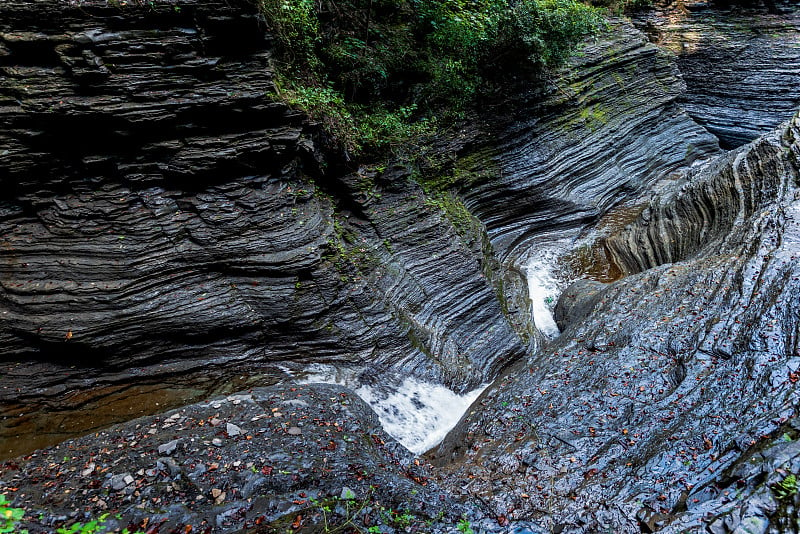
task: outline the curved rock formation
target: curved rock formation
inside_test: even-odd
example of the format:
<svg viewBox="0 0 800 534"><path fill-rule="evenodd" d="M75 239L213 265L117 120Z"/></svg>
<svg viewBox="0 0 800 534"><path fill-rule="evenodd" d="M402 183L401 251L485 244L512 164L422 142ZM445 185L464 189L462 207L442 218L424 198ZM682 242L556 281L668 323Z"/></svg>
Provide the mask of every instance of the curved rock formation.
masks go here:
<svg viewBox="0 0 800 534"><path fill-rule="evenodd" d="M553 81L550 93L530 91L477 126L439 148L454 160L440 169L448 191L425 191L404 167L350 169L318 150L316 127L276 100L269 67L270 43L248 1L196 0L128 6L98 0L27 2L17 0L0 5L0 117L1 183L9 193L0 204L0 339L4 434L3 455L48 443L30 438L43 421L36 406L49 405L65 433L86 431L141 413L301 376L311 363L327 364L371 384L410 374L463 391L502 374L435 454L439 471L429 472L378 430L373 413L345 390L327 386L278 385L144 419L2 464L2 488L24 506L42 506L36 529L68 523L108 507L135 525L166 518L163 528L209 527L225 532L325 523L324 511L308 500L368 495L374 481L379 487L362 526L410 527L374 518L382 506L430 521L432 531L449 530L463 513L485 531L505 531L512 520L532 531L598 532L680 531L706 525L716 533L747 525L786 530L798 503L787 477L798 472L797 387L799 374L796 239L799 119L746 147L720 157L716 140L679 107L684 84L672 60L624 22L582 50ZM582 281L569 289L556 310L563 336L545 343L527 317L521 264L558 240L575 241L605 237L583 260L605 259L608 285ZM59 483L87 476L86 493L64 493ZM118 450L102 450L113 439L127 440Z"/></svg>
<svg viewBox="0 0 800 534"><path fill-rule="evenodd" d="M797 257L800 201L800 115L788 124L691 175L687 184L660 200L629 227L609 239L625 263L648 269L612 284L593 299L592 313L579 315L550 349L517 365L478 401L480 405L445 442L436 454L448 477L477 479L471 490L497 515L534 522L540 528L558 528L565 532L636 531L680 532L708 527L713 532L730 532L746 525L759 531L796 531L792 521L798 496L775 488L798 468L798 447L787 445L798 437L797 419L800 317L795 306L800 288Z"/></svg>
<svg viewBox="0 0 800 534"><path fill-rule="evenodd" d="M372 174L343 172L333 160L326 175L314 142L316 128L276 99L269 62L271 46L251 2L188 1L135 5L56 1L4 3L0 8L2 132L2 185L7 190L0 220L0 343L2 354L4 436L19 436L2 448L5 455L54 442L69 435L232 388L286 379L286 368L301 369L308 362L337 363L380 376L385 367L444 383L461 392L488 380L501 366L525 353L525 347L504 317L479 236L464 240L438 206L432 206L402 168L387 172L379 189ZM146 400L136 406L127 398L144 390ZM80 419L81 408L90 408L94 417ZM39 408L51 411L47 420L36 415Z"/></svg>
<svg viewBox="0 0 800 534"><path fill-rule="evenodd" d="M512 297L524 281L499 266L516 263L538 234L579 226L677 168L714 152L713 140L673 105L682 87L670 62L631 28L619 27L612 38L590 46L537 112L539 119L516 122L497 143L462 148L457 171L476 185L465 196L466 205L482 220L478 223L453 195L426 196L401 167L379 175L362 170L346 175L334 163L323 173L311 125L266 95L274 93L269 66L269 45L249 4L197 1L140 8L88 2L5 3L2 9L3 69L4 168L0 181L13 193L3 205L2 298L4 401L8 434L21 436L5 455L36 434L35 447L118 420L234 388L228 377L240 385L280 381L309 362L329 363L379 375L386 366L465 390L488 380L504 365L526 353L524 336L531 332L525 299ZM145 390L149 401L133 405L127 398ZM93 407L94 419L80 422L81 407ZM51 411L48 418L36 416L37 406Z"/></svg>
<svg viewBox="0 0 800 534"><path fill-rule="evenodd" d="M650 35L654 42L675 54L677 65L688 87L681 100L681 105L691 116L717 136L724 147L738 147L775 128L800 106L800 15L795 2L743 2L728 8L715 7L714 2L689 2L676 0L657 3L655 9L635 17L637 26Z"/></svg>
<svg viewBox="0 0 800 534"><path fill-rule="evenodd" d="M553 92L546 100L535 94L517 110L521 116L502 131L493 147L492 173L480 182L480 169L462 169L463 175L479 177L464 194L467 204L486 226L494 246L501 258L513 260L528 253L531 243L548 234L569 235L594 222L612 207L634 198L653 184L681 168L715 154L717 150L716 140L691 120L675 103L685 87L670 58L644 40L638 31L617 22L609 34L593 43L587 43L554 82ZM482 164L486 173L486 160L467 160L467 164Z"/></svg>

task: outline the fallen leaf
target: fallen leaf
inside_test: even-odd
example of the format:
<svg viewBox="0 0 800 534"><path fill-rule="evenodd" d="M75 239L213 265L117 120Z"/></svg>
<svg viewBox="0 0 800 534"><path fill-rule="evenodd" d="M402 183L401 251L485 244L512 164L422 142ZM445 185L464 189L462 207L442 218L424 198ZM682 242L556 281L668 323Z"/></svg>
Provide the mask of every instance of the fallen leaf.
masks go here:
<svg viewBox="0 0 800 534"><path fill-rule="evenodd" d="M298 515L295 519L292 524L292 528L296 530L299 529L302 524L302 515Z"/></svg>

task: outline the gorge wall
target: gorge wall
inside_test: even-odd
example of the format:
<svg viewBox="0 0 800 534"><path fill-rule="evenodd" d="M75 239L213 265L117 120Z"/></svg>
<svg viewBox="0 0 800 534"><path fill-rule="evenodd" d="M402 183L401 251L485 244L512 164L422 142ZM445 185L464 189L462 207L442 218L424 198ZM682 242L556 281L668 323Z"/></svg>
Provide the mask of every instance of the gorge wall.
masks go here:
<svg viewBox="0 0 800 534"><path fill-rule="evenodd" d="M314 146L315 127L276 99L269 62L271 45L251 2L165 2L145 5L57 2L5 2L1 8L3 156L2 255L0 259L3 432L42 446L56 427L85 424L87 431L139 408L155 411L210 394L285 379L287 364L317 362L369 367L377 377L386 365L464 390L487 380L500 365L525 353L525 347L504 316L493 284L484 272L480 229L472 241L461 240L441 209L432 209L404 169L386 171L379 195L371 175L323 173L323 157ZM49 419L35 420L36 406L56 412ZM93 408L93 423L78 415L81 408Z"/></svg>
<svg viewBox="0 0 800 534"><path fill-rule="evenodd" d="M3 184L9 193L3 204L2 294L3 406L8 455L23 443L39 446L119 420L223 392L278 382L316 362L338 366L368 382L392 369L400 377L410 374L464 391L492 378L500 368L539 345L529 319L522 278L507 268L527 252L535 236L579 227L676 169L715 152L715 141L674 105L683 87L672 63L631 28L618 25L613 38L589 46L543 103L533 97L522 101L502 131L480 128L451 145L465 189L463 201L480 222L466 212L459 197L427 197L405 168L389 166L382 174L347 168L326 159L314 143L316 128L276 99L269 63L271 46L264 28L249 2L167 2L144 6L52 1L4 3L0 17L3 51Z"/></svg>
<svg viewBox="0 0 800 534"><path fill-rule="evenodd" d="M800 106L800 66L798 60L800 19L795 2L688 2L676 0L656 3L655 7L634 17L636 25L650 36L651 40L676 56L676 63L687 85L687 90L680 100L681 106L696 120L719 138L725 148L737 147L778 126Z"/></svg>
<svg viewBox="0 0 800 534"><path fill-rule="evenodd" d="M727 155L712 135L682 110L685 85L673 60L623 21L583 48L551 82L547 92L523 90L514 103L503 104L439 148L453 160L450 192L427 195L405 166L389 164L380 170L350 167L318 148L318 127L280 102L272 81L269 33L248 2L196 0L113 6L103 1L14 1L0 5L0 158L0 181L7 192L0 206L0 358L3 453L7 457L167 406L185 407L135 420L2 463L0 489L29 512L25 523L36 533L112 510L114 526L160 525L161 531L269 532L351 517L348 489L363 506L357 514L365 529L450 531L463 517L485 531L637 532L694 530L702 523L715 533L753 524L765 531L789 531L798 496L780 497L774 488L800 469L797 416L798 351L796 190L799 173L798 119ZM415 459L380 428L368 407L344 387L296 384L313 365L328 365L365 383L390 385L409 375L464 391L497 378L428 461ZM569 287L556 309L563 335L549 343L534 329L524 291L523 263L558 240L568 240L565 278L590 277Z"/></svg>

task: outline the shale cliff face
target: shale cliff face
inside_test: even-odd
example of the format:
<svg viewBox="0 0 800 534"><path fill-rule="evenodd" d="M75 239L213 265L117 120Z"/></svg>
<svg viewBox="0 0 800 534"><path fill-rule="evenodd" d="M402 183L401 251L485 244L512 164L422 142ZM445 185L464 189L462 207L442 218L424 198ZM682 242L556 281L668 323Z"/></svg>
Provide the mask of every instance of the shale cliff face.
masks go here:
<svg viewBox="0 0 800 534"><path fill-rule="evenodd" d="M380 171L349 168L318 150L316 127L278 101L271 79L269 36L248 2L202 0L134 5L49 0L0 4L0 158L0 182L7 191L0 206L0 368L5 456L114 421L258 384L286 382L140 419L2 464L0 488L29 512L25 522L35 533L108 511L122 514L114 526L163 524L163 530L237 532L324 524L328 517L354 521L350 492L363 504L356 514L365 528L447 531L463 516L485 531L507 531L511 521L532 532L676 531L706 526L716 533L747 527L788 531L798 499L785 478L800 471L796 383L799 379L796 225L800 118L729 154L677 104L685 88L673 61L630 26L617 22L611 32L585 47L555 79L547 94L524 92L510 110L450 142L452 192L427 196L403 166ZM380 431L368 407L342 387L292 384L312 364L327 364L365 383L388 384L410 374L463 391L500 375L431 458L439 467L425 466ZM566 290L556 311L564 334L548 344L532 327L519 271L526 258L564 239L583 245L570 255L571 276L584 274L611 284L583 279ZM55 420L64 434L44 436Z"/></svg>
<svg viewBox="0 0 800 534"><path fill-rule="evenodd" d="M635 222L607 239L614 256L631 275L598 291L597 285L575 284L565 292L559 306L573 309L563 314L564 334L546 350L515 367L479 401L480 406L437 452L441 462L459 460L446 466L457 477L474 477L470 492L493 506L495 514L518 518L538 518L537 527L586 532L687 531L708 527L711 532L729 532L746 526L758 532L796 532L797 495L781 493L777 487L800 468L797 411L800 358L797 343L800 320L795 304L798 297L798 185L800 181L800 116L778 130L665 187Z"/></svg>
<svg viewBox="0 0 800 534"><path fill-rule="evenodd" d="M499 134L495 147L497 170L486 183L474 185L464 193L468 205L486 225L494 246L504 258L527 255L542 239L572 237L615 207L637 198L639 193L681 168L715 154L718 149L716 139L690 119L676 103L685 88L678 72L668 56L644 42L640 33L625 24L615 23L608 38L586 44L554 83L553 94L542 102L522 106L517 119Z"/></svg>
<svg viewBox="0 0 800 534"><path fill-rule="evenodd" d="M368 366L377 377L388 365L463 390L487 380L503 364L526 351L503 315L494 286L484 272L479 225L475 242L462 241L443 212L426 204L420 188L408 180L402 169L388 172L383 180L403 182L378 191L372 175L326 175L312 139L317 131L276 99L271 77L268 34L250 2L188 1L134 5L121 3L48 1L3 3L0 7L0 102L3 188L0 311L4 414L8 417L3 433L37 446L82 423L85 430L127 416L251 384L276 382L294 361ZM59 413L49 420L32 418L37 406L48 404ZM96 417L81 422L80 407L92 407Z"/></svg>
<svg viewBox="0 0 800 534"><path fill-rule="evenodd" d="M717 136L726 148L737 147L778 126L800 106L800 17L795 2L706 2L674 1L656 2L656 8L635 17L636 25L648 34L655 43L676 55L676 63L687 85L687 90L681 99L681 105L694 118Z"/></svg>
<svg viewBox="0 0 800 534"><path fill-rule="evenodd" d="M2 37L3 167L0 179L7 192L2 208L0 345L4 355L2 397L8 454L54 442L66 435L208 395L286 379L286 370L302 372L309 363L331 364L367 382L392 371L400 377L410 373L463 391L488 380L503 366L538 346L538 335L530 325L521 277L506 269L527 254L540 235L568 229L572 231L680 167L714 153L715 141L673 104L683 86L668 59L630 27L618 27L613 37L588 47L544 102L522 100L508 128L479 130L461 144L453 143L465 203L481 222L467 212L458 196L428 198L401 167L380 173L343 169L316 149L314 127L277 100L271 79L269 36L248 2L197 1L112 6L104 2L9 2L0 11Z"/></svg>

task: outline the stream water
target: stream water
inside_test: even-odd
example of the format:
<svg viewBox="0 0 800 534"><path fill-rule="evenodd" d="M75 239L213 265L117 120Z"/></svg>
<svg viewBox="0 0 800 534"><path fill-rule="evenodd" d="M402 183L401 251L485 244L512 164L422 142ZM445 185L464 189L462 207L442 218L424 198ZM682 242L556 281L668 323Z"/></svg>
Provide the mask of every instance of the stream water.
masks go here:
<svg viewBox="0 0 800 534"><path fill-rule="evenodd" d="M528 257L523 263L523 270L526 276L531 307L534 323L539 331L548 339L553 339L559 336L560 332L553 316L553 311L559 296L568 283L562 271L559 260L570 248L573 243L573 239L560 239L548 241L533 247Z"/></svg>
<svg viewBox="0 0 800 534"><path fill-rule="evenodd" d="M385 431L414 453L421 454L439 444L450 430L454 427L468 408L488 384L461 395L455 393L443 385L424 381L411 376L382 372L379 383L364 383L361 371L337 369L327 365L314 364L309 367L298 380L304 383L326 383L343 385L350 388L376 412Z"/></svg>

